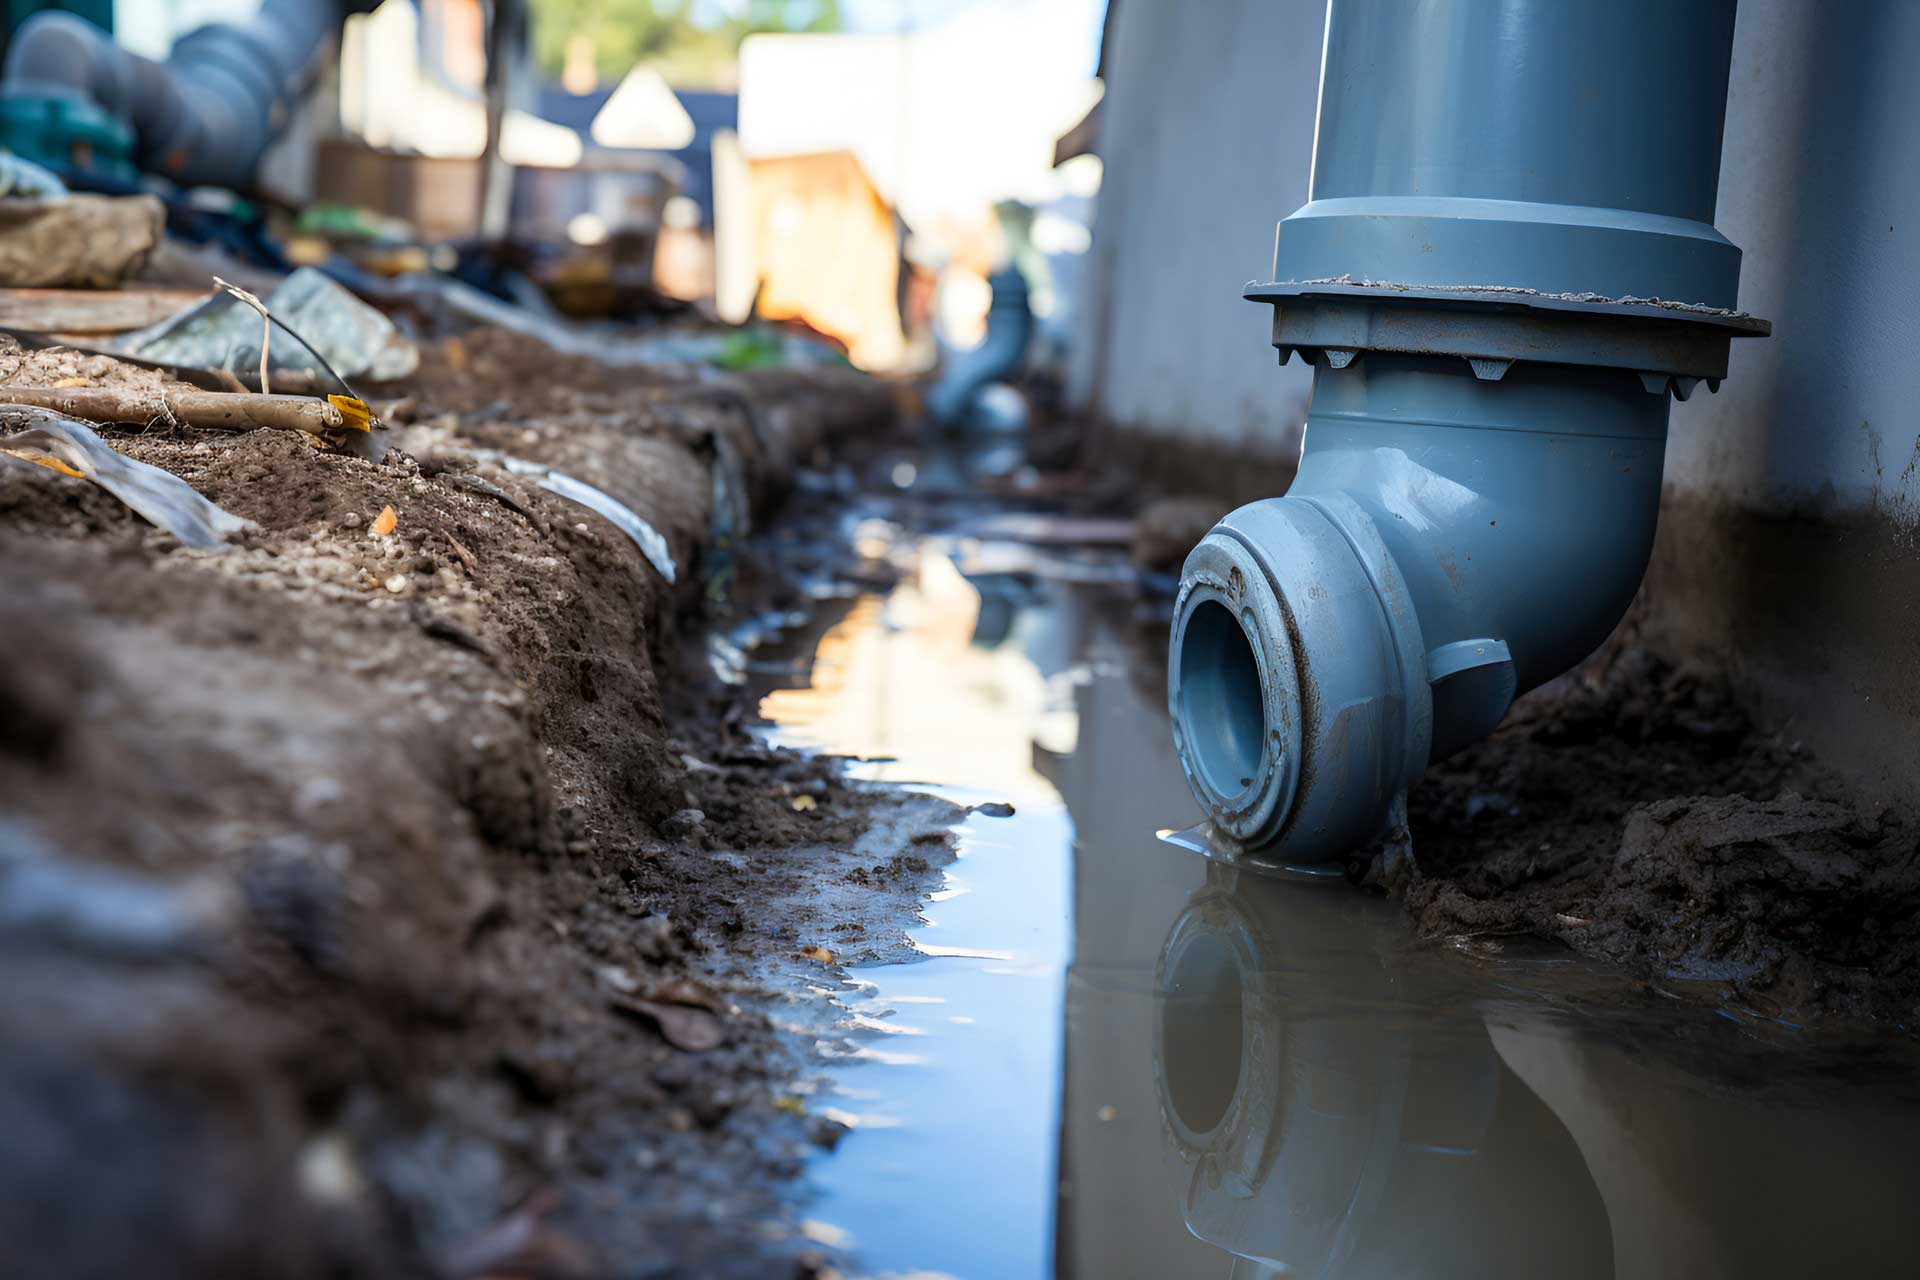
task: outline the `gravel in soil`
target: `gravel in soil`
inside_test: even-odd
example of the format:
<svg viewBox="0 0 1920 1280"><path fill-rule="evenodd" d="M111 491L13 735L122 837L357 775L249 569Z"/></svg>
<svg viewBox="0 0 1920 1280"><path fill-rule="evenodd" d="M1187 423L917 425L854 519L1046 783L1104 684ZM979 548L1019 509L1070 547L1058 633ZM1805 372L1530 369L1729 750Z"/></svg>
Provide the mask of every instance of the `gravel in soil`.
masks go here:
<svg viewBox="0 0 1920 1280"><path fill-rule="evenodd" d="M796 1017L774 974L891 953L950 851L951 808L852 786L838 762L760 746L743 695L683 660L717 562L715 500L763 512L801 458L889 418L887 395L844 371L708 380L677 370L610 372L485 330L433 345L383 460L334 455L289 432L107 431L124 453L169 470L253 526L216 554L183 550L88 482L0 457L0 1032L15 1049L0 1059L0 1231L21 1275L506 1275L782 1274L826 1265L794 1225L799 1162L840 1135L803 1096L810 1063L780 1023ZM507 451L575 473L630 505L664 535L681 570L671 587L614 526L476 453ZM6 350L3 381L140 380L153 375L93 356ZM860 895L813 893L858 873Z"/></svg>

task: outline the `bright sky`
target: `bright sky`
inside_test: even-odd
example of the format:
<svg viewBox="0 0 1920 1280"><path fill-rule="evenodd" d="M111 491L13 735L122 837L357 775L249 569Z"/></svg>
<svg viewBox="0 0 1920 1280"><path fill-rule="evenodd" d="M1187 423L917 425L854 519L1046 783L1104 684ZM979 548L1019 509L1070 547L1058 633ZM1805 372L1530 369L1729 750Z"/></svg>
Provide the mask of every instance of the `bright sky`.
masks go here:
<svg viewBox="0 0 1920 1280"><path fill-rule="evenodd" d="M1061 21L1084 32L1083 58L1065 69L1091 76L1097 65L1106 0L840 0L844 23L850 30L892 33L902 30L930 31L953 19L973 11L997 11L1020 20L1049 19L1048 25Z"/></svg>
<svg viewBox="0 0 1920 1280"><path fill-rule="evenodd" d="M1083 57L1071 70L1090 75L1096 64L1106 0L841 0L842 16L849 31L897 33L904 27L915 32L933 29L971 10L1002 10L1015 17L1063 17L1084 32ZM206 21L239 19L257 10L260 0L115 0L115 23L120 42L151 57L164 57L174 33ZM717 13L744 12L748 0L690 0L699 9L710 9Z"/></svg>
<svg viewBox="0 0 1920 1280"><path fill-rule="evenodd" d="M741 50L740 140L748 157L763 157L845 149L854 152L880 191L919 232L950 216L967 217L1006 197L1042 203L1060 194L1052 160L1054 140L1079 120L1098 97L1093 72L1104 0L846 0L848 16L864 25L879 11L912 6L917 22L908 33L868 28L839 37L754 36Z"/></svg>

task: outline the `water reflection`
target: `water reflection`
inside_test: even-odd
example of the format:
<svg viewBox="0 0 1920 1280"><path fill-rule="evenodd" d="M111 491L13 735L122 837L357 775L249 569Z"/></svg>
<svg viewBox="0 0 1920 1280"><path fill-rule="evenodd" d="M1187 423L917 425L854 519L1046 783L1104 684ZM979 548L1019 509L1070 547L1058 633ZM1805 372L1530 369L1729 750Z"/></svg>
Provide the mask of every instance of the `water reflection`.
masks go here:
<svg viewBox="0 0 1920 1280"><path fill-rule="evenodd" d="M1920 1238L1920 1058L1904 1043L1845 1044L1666 1001L1554 951L1471 955L1408 939L1400 906L1335 881L1279 880L1169 846L1154 834L1198 819L1172 755L1159 668L1161 635L1126 594L1023 575L965 574L930 550L891 599L860 602L817 646L810 689L780 691L766 705L788 733L824 748L893 758L873 770L896 780L975 787L955 799L1014 799L1015 817L968 821L960 860L915 937L926 962L861 970L842 998L857 1059L836 1064L819 1104L858 1114L856 1132L816 1168L817 1216L849 1232L859 1262L877 1272L999 1277L1634 1277L1884 1276L1914 1273Z"/></svg>
<svg viewBox="0 0 1920 1280"><path fill-rule="evenodd" d="M1528 1277L1771 1277L1907 1275L1920 1269L1920 1058L1909 1044L1810 1037L1671 1002L1557 952L1510 947L1502 957L1473 956L1409 938L1400 906L1345 885L1260 875L1155 841L1152 830L1192 820L1164 739L1164 713L1139 680L1106 662L1078 690L1081 750L1050 768L1077 825L1074 964L1069 979L1058 1274L1075 1276ZM1087 631L1096 648L1120 633L1094 619Z"/></svg>
<svg viewBox="0 0 1920 1280"><path fill-rule="evenodd" d="M1348 886L1289 883L1215 866L1168 931L1156 971L1154 1065L1162 1116L1182 1174L1173 1188L1189 1231L1250 1263L1233 1274L1332 1277L1539 1275L1598 1278L1614 1274L1605 1207L1573 1140L1556 1117L1502 1060L1478 1017L1451 1009L1448 992L1394 962L1405 932L1393 905L1357 895ZM1432 1017L1409 1018L1409 1008L1431 1009Z"/></svg>

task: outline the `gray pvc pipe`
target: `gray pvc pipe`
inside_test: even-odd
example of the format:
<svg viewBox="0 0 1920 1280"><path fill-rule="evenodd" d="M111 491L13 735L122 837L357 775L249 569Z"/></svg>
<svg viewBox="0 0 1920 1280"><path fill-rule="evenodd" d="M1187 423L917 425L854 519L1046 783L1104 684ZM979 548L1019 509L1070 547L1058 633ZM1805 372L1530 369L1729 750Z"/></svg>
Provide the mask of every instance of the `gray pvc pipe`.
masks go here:
<svg viewBox="0 0 1920 1280"><path fill-rule="evenodd" d="M1341 277L1424 285L1518 286L1546 291L1645 297L1731 308L1737 289L1740 252L1713 227L1735 9L1734 0L1421 0L1417 3L1333 3L1329 12L1309 202L1283 222L1276 244L1275 280L1309 280Z"/></svg>
<svg viewBox="0 0 1920 1280"><path fill-rule="evenodd" d="M1016 269L1008 267L990 276L992 294L984 339L977 348L947 354L941 375L925 396L927 412L935 422L945 426L965 426L982 391L994 383L1013 378L1024 361L1035 327L1026 281Z"/></svg>
<svg viewBox="0 0 1920 1280"><path fill-rule="evenodd" d="M1636 593L1654 538L1668 415L1667 378L1598 364L1473 359L1473 308L1424 301L1419 316L1451 354L1421 354L1404 343L1306 351L1317 367L1300 468L1288 494L1233 511L1189 555L1175 604L1168 697L1182 769L1218 834L1244 848L1299 862L1339 859L1382 837L1404 850L1404 795L1430 763L1491 732L1516 696L1575 665L1604 641ZM1665 289L1667 298L1731 306L1740 253L1711 227L1732 20L1730 0L1459 0L1384 6L1332 0L1311 200L1279 227L1277 281L1340 280L1425 287L1564 290L1614 299ZM1534 314L1544 338L1559 317ZM1605 360L1584 348L1562 359ZM1280 302L1310 314L1311 298Z"/></svg>
<svg viewBox="0 0 1920 1280"><path fill-rule="evenodd" d="M348 13L372 8L372 0L267 0L248 22L206 25L181 37L163 64L120 49L104 31L73 15L47 11L30 20L15 34L0 80L0 94L9 97L55 97L90 101L135 130L140 168L186 186L249 187L262 154L289 122L294 104L310 85L314 63Z"/></svg>

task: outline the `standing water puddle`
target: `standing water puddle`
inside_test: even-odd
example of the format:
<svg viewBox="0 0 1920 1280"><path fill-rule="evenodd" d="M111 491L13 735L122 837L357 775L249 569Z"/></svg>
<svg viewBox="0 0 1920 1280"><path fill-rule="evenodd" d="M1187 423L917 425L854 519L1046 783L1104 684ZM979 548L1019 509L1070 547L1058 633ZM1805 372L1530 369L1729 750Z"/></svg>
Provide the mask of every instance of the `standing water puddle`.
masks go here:
<svg viewBox="0 0 1920 1280"><path fill-rule="evenodd" d="M959 855L912 936L923 961L852 969L834 1033L820 1037L823 1085L808 1104L853 1126L833 1154L815 1161L809 1231L874 1274L966 1277L1403 1276L1774 1276L1911 1274L1920 1269L1920 1056L1904 1041L1819 1038L1744 1011L1672 1001L1550 951L1478 939L1416 946L1397 905L1327 881L1252 876L1155 837L1196 819L1167 738L1156 630L1136 623L1123 593L993 571L966 576L931 546L890 596L863 599L819 641L808 687L771 691L762 704L775 740L866 758L861 775L1011 815L972 811L958 829Z"/></svg>

